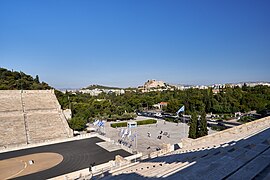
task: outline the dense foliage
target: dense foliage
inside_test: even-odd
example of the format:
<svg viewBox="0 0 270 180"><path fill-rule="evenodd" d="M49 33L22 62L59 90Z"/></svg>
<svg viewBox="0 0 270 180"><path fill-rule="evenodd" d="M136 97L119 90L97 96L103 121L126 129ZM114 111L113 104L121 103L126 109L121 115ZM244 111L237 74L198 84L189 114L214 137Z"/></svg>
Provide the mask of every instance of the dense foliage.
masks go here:
<svg viewBox="0 0 270 180"><path fill-rule="evenodd" d="M68 120L69 125L71 129L75 130L80 131L84 130L86 127L86 125L87 121L81 117L77 117L79 116L75 117L71 118L73 119Z"/></svg>
<svg viewBox="0 0 270 180"><path fill-rule="evenodd" d="M183 105L185 105L185 114L190 114L194 112L200 113L205 112L207 113L226 114L234 113L239 111L246 112L253 110L257 110L259 112L270 108L270 87L264 86L256 86L254 87L246 87L241 88L237 87L233 88L227 87L220 90L220 93L216 94L212 94L212 89L203 90L197 89L193 89L169 91L143 93L128 91L124 95L107 94L103 93L98 96L90 96L89 94L85 94L57 93L59 101L63 108L67 108L71 107L73 112L74 116L80 116L89 121L93 119L93 118L108 119L114 120L126 116L133 114L136 110L143 110L150 109L153 105L162 101L168 102L168 106L164 110L165 112L174 113Z"/></svg>
<svg viewBox="0 0 270 180"><path fill-rule="evenodd" d="M12 71L2 68L0 68L0 90L22 90L20 89L29 90L35 90L52 89L47 83L43 82L40 83L38 75L37 74L35 78L22 72Z"/></svg>

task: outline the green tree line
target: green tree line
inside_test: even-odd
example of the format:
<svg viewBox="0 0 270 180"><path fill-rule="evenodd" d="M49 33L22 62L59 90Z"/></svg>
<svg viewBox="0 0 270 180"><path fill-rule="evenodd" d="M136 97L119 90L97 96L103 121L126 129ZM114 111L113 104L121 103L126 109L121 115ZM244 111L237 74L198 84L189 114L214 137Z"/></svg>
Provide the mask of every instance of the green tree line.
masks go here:
<svg viewBox="0 0 270 180"><path fill-rule="evenodd" d="M53 89L47 83L39 81L39 77L37 74L35 78L22 72L12 71L8 70L4 68L0 68L0 90L19 90L23 89L26 90L34 90Z"/></svg>
<svg viewBox="0 0 270 180"><path fill-rule="evenodd" d="M129 119L134 117L134 112L149 109L155 104L163 101L168 102L168 106L163 109L165 112L174 113L183 105L185 105L185 114L190 114L195 113L200 114L213 112L211 113L224 114L238 112L247 112L253 110L260 112L270 108L270 87L262 86L248 87L244 86L243 88L237 87L234 88L228 87L220 89L220 93L214 94L213 93L211 88L205 90L197 89L178 90L172 91L155 92L143 93L130 91L126 91L126 93L121 95L100 93L98 96L93 96L86 94L79 93L77 94L56 92L59 101L63 108L67 108L71 107L74 117L84 119L89 122L96 118L109 120L124 119ZM196 138L202 136L196 134ZM195 128L198 128L197 124Z"/></svg>
<svg viewBox="0 0 270 180"><path fill-rule="evenodd" d="M221 90L221 92L217 94L213 94L211 88L206 90L194 89L181 90L157 92L142 93L130 91L128 91L124 94L120 95L102 93L97 96L91 96L88 94L57 93L58 99L63 108L69 108L71 105L74 115L78 114L86 119L105 116L109 118L115 115L121 116L126 113L133 113L137 110L143 110L151 108L153 105L162 101L168 102L168 106L163 109L165 112L174 113L183 105L185 105L185 114L190 114L194 112L200 113L202 112L211 113L209 112L220 114L224 113L247 112L252 110L256 110L259 112L270 108L270 87L264 86L257 86L253 87L248 87L244 88L234 87L236 88L227 87Z"/></svg>

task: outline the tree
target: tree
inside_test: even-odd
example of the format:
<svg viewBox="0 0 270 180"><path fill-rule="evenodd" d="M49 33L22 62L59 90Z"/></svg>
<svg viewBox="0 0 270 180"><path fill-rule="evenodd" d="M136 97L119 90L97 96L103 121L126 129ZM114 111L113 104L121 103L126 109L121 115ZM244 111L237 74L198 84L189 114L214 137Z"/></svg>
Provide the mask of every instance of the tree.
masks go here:
<svg viewBox="0 0 270 180"><path fill-rule="evenodd" d="M39 76L37 74L34 80L36 83L40 83L39 78Z"/></svg>
<svg viewBox="0 0 270 180"><path fill-rule="evenodd" d="M246 83L244 83L243 87L242 85L242 90L245 91L249 90L248 89L248 87Z"/></svg>
<svg viewBox="0 0 270 180"><path fill-rule="evenodd" d="M197 127L198 123L198 118L196 113L192 113L191 118L189 130L189 136L187 137L195 139L197 138L197 133L198 125Z"/></svg>
<svg viewBox="0 0 270 180"><path fill-rule="evenodd" d="M207 122L206 118L206 114L204 111L201 115L200 125L199 128L198 137L200 137L208 135Z"/></svg>
<svg viewBox="0 0 270 180"><path fill-rule="evenodd" d="M122 114L127 113L133 113L147 108L151 108L152 105L163 101L168 102L168 106L162 110L168 113L174 113L183 105L185 105L185 114L190 114L193 112L204 112L208 113L211 112L221 114L231 114L238 111L245 112L252 110L256 110L261 111L265 109L268 104L270 104L270 87L264 86L257 86L253 87L248 87L247 91L243 91L242 88L237 87L233 88L227 87L222 90L224 91L213 95L212 89L205 90L197 89L193 89L169 91L155 92L144 93L127 90L125 94L118 95L102 93L98 97L80 93L74 94L69 93L63 94L56 93L58 99L63 108L68 108L68 96L70 96L70 100L74 105L73 112L74 116L88 120L92 120L95 118L101 118L113 120L125 118ZM6 78L2 82L0 77L0 89L5 89L9 87L13 88L13 82L5 83L8 78L10 73L6 72L1 73L1 68L0 70L0 76ZM28 86L25 82L25 79L29 82L29 78L22 78L22 83L23 87ZM30 87L37 89L31 82ZM19 81L13 81L18 85L20 85ZM41 84L42 89L47 86L42 84ZM196 133L196 137L201 136L201 134ZM200 125L196 127L200 129Z"/></svg>
<svg viewBox="0 0 270 180"><path fill-rule="evenodd" d="M85 129L87 121L84 119L80 117L75 117L73 118L68 121L68 122L71 129L81 131Z"/></svg>

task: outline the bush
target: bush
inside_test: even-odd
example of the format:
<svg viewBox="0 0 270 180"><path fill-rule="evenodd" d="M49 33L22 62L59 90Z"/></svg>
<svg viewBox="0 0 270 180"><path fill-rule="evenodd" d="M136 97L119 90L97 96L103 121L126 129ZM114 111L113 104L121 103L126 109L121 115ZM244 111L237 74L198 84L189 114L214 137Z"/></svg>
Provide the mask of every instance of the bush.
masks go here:
<svg viewBox="0 0 270 180"><path fill-rule="evenodd" d="M157 123L157 120L152 119L148 119L146 120L136 121L137 123L137 125L142 125L153 124ZM111 124L111 127L115 128L118 127L127 127L127 122L118 122L120 123L115 123Z"/></svg>
<svg viewBox="0 0 270 180"><path fill-rule="evenodd" d="M148 120L136 121L137 123L137 125L142 125L153 124L157 123L157 120L151 119L146 119Z"/></svg>
<svg viewBox="0 0 270 180"><path fill-rule="evenodd" d="M120 123L115 123L111 124L111 127L115 128L118 127L127 127L127 122L118 122Z"/></svg>

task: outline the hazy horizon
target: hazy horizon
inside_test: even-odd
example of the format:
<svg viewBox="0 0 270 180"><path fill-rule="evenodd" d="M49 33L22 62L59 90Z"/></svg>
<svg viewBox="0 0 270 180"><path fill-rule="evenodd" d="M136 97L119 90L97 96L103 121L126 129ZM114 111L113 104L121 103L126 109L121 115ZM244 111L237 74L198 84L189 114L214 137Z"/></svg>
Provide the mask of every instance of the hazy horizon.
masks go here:
<svg viewBox="0 0 270 180"><path fill-rule="evenodd" d="M38 75L41 80L56 88L81 88L93 84L121 87L138 87L151 78L173 84L198 84L202 85L245 82L270 81L270 13L269 9L270 1L239 0L217 1L213 0L205 1L183 1L173 0L169 1L155 0L144 1L140 0L90 1L81 0L75 1L70 0L40 1L29 0L23 1L16 0L12 1L2 0L0 4L0 67L22 71L33 76Z"/></svg>

